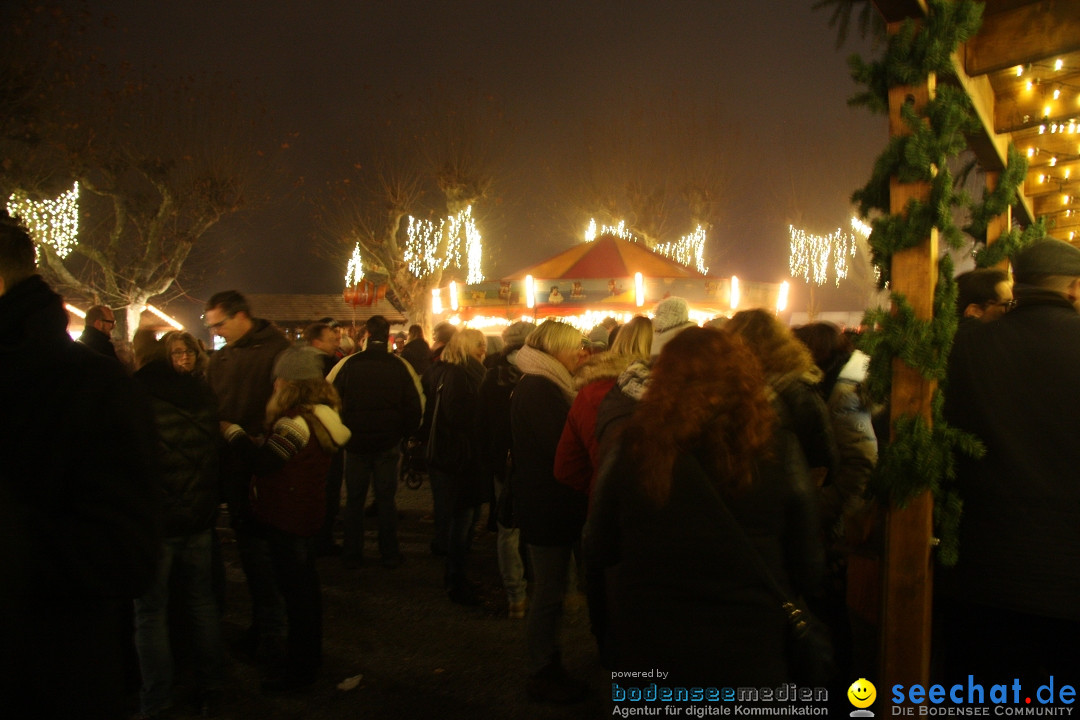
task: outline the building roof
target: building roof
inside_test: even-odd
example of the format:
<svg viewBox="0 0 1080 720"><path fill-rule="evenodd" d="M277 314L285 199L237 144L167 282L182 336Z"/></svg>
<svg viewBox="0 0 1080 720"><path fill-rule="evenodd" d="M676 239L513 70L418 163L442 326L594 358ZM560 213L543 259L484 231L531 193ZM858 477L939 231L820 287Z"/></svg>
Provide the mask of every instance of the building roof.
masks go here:
<svg viewBox="0 0 1080 720"><path fill-rule="evenodd" d="M374 315L383 315L392 324L404 324L406 320L405 315L386 299L381 299L370 306L360 306L354 307L345 302L341 293L335 294L245 294L254 316L270 320L279 325L293 326L313 323L325 317L331 317L343 324L357 323L361 324Z"/></svg>

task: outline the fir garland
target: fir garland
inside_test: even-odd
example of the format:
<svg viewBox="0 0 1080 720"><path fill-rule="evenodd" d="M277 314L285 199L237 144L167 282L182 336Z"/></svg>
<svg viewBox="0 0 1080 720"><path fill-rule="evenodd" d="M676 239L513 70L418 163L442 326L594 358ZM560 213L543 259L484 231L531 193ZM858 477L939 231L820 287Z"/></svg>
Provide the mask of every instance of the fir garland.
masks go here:
<svg viewBox="0 0 1080 720"><path fill-rule="evenodd" d="M954 75L951 58L959 44L973 36L981 25L982 4L971 0L930 0L924 23L907 20L889 39L883 60L869 64L854 56L850 61L853 78L867 88L849 102L886 114L890 87L925 84L933 74L944 82L919 114L910 103L901 108L901 117L911 134L893 138L875 164L869 183L851 196L863 219L873 216L869 241L873 263L881 270L880 288L888 288L894 253L921 245L936 227L943 244L958 250L970 241L982 246L974 254L978 267L995 265L1028 243L1046 235L1041 222L1022 232L1012 229L992 245L986 246L986 232L990 221L1017 202L1017 190L1027 170L1026 160L1010 145L1006 167L995 190L986 190L979 204L957 190L948 163L967 147L966 136L978 130L979 124L966 93L950 80ZM940 385L932 400L930 424L921 416L900 416L894 421L892 442L879 438L879 460L869 487L873 495L901 507L928 490L933 494L935 530L940 540L938 558L945 565L954 565L958 557L958 527L963 504L955 483L955 459L957 451L979 458L985 450L977 438L945 423L942 412L945 388ZM899 359L928 380L943 382L957 324L955 309L956 289L951 258L945 253L939 261L931 320L919 319L903 294L891 293L894 311L868 310L863 323L872 330L862 335L859 347L871 356L866 386L874 402L886 403L890 398L894 359ZM930 193L925 201L911 199L901 214L890 214L890 183L894 177L904 183L928 183ZM971 221L962 230L953 219L955 208L965 209Z"/></svg>

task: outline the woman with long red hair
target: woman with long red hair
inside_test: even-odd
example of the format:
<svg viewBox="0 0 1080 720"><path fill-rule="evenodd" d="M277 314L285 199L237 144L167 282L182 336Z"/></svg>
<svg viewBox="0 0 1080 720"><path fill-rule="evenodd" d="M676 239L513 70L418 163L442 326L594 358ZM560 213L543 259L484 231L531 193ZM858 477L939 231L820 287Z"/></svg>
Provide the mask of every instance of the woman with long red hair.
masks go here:
<svg viewBox="0 0 1080 720"><path fill-rule="evenodd" d="M816 586L822 558L807 468L794 438L780 426L760 365L739 338L710 328L689 328L670 340L654 364L648 389L622 432L617 450L603 467L594 492L585 537L587 558L609 567L614 670L657 668L669 673L668 683L760 687L784 683L789 678L785 655L786 615L761 566L793 597Z"/></svg>

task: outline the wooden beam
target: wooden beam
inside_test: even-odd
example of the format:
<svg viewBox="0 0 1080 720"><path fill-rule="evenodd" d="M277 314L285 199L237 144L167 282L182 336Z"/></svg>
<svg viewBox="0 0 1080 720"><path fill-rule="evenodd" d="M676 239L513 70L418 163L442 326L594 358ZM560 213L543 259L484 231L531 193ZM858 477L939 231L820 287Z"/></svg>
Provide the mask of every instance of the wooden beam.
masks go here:
<svg viewBox="0 0 1080 720"><path fill-rule="evenodd" d="M958 81L968 95L981 126L981 131L968 137L968 144L982 167L990 172L1002 171L1006 167L1008 146L1011 137L998 134L994 128L994 121L996 98L989 79L984 76L972 77L965 72L959 52L953 54L952 61L954 72ZM1021 212L1027 224L1034 222L1035 217L1030 200L1023 196L1019 198Z"/></svg>
<svg viewBox="0 0 1080 720"><path fill-rule="evenodd" d="M965 68L969 75L976 76L1080 50L1080 4L1073 0L1042 0L1008 11L984 16L982 25L977 35L965 45Z"/></svg>
<svg viewBox="0 0 1080 720"><path fill-rule="evenodd" d="M924 493L906 507L890 506L886 516L886 537L883 561L882 643L881 660L883 687L919 684L926 686L929 678L932 594L931 538L933 501L929 493ZM930 236L920 246L899 252L893 256L891 274L893 291L904 294L919 319L932 319L938 256L938 231L932 228ZM897 359L894 363L891 402L891 418L894 422L901 415L920 416L930 423L932 399L936 385ZM918 110L933 97L935 81L932 76L924 86L892 88L889 95L889 123L892 136L910 132L900 119L900 107L911 102ZM909 199L927 200L931 194L928 183L901 184L894 177L890 186L890 211L895 214L903 213Z"/></svg>
<svg viewBox="0 0 1080 720"><path fill-rule="evenodd" d="M886 23L895 23L911 18L924 18L927 12L927 5L925 0L872 0L874 4Z"/></svg>

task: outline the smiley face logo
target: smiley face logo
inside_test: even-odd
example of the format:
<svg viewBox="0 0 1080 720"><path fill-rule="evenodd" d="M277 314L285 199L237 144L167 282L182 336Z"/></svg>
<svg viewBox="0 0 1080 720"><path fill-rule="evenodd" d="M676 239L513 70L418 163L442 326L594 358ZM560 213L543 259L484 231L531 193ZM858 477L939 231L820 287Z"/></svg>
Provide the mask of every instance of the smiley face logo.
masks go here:
<svg viewBox="0 0 1080 720"><path fill-rule="evenodd" d="M862 709L866 708L873 704L876 698L876 689L874 685L863 677L856 681L848 688L847 695L849 700L854 707Z"/></svg>

